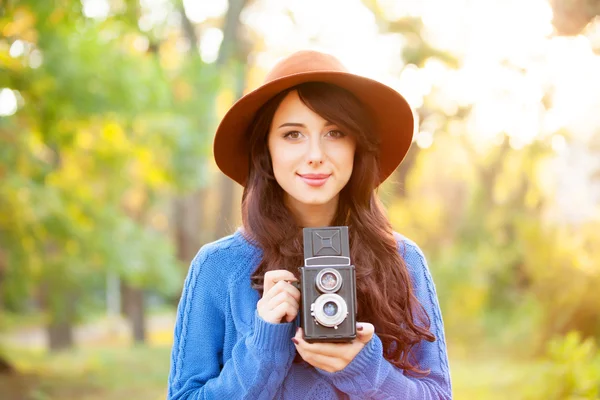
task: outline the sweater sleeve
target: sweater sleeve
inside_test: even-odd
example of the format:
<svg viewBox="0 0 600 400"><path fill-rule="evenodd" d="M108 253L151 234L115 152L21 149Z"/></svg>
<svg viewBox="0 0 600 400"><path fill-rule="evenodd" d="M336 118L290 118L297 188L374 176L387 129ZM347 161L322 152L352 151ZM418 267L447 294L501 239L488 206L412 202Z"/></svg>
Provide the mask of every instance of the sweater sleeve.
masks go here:
<svg viewBox="0 0 600 400"><path fill-rule="evenodd" d="M428 376L417 378L406 374L383 357L383 349L381 339L375 334L371 340L345 369L334 373L318 370L323 375L337 388L352 398L361 399L419 399L423 400L444 399L452 399L452 393L442 317L437 298L436 289L423 254L416 244L404 238L405 250L404 257L412 276L415 294L430 318L430 331L437 337L434 342L422 341L414 353L421 369L430 370Z"/></svg>
<svg viewBox="0 0 600 400"><path fill-rule="evenodd" d="M294 349L290 339L293 335L293 323L272 324L265 321L255 313L253 327L248 333L240 337L233 347L231 358L222 364L225 332L225 313L228 306L227 284L217 271L225 269L228 261L213 255L214 251L203 248L192 262L184 287L178 308L171 359L171 368L168 383L168 400L196 399L271 399L283 381L294 357Z"/></svg>

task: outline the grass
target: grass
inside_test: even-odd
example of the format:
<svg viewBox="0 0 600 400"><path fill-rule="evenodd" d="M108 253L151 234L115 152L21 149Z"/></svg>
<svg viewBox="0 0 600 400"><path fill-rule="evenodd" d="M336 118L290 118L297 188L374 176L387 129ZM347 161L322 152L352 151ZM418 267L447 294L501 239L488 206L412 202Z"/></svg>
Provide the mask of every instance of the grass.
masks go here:
<svg viewBox="0 0 600 400"><path fill-rule="evenodd" d="M484 359L450 359L454 399L471 399L504 400L509 398L514 400L523 399L523 389L528 383L528 378L537 373L542 367L542 363L533 361L522 362L505 358L501 356L497 356Z"/></svg>
<svg viewBox="0 0 600 400"><path fill-rule="evenodd" d="M38 348L12 348L2 350L17 370L18 374L0 375L0 400L107 400L164 399L166 395L166 387L169 368L172 333L172 326L168 325L148 333L148 345L133 345L129 335L113 335L93 341L87 341L84 346L54 354Z"/></svg>
<svg viewBox="0 0 600 400"><path fill-rule="evenodd" d="M147 345L132 345L129 335L112 335L104 339L87 341L84 346L56 354L51 354L42 349L26 349L8 348L5 353L20 373L0 376L0 399L6 400L108 400L165 399L173 327L168 323L149 332ZM529 377L539 371L542 366L539 362L520 362L514 357L497 351L491 352L489 348L476 350L473 346L460 346L449 344L450 367L455 399L478 399L497 400L509 398L517 400L523 398L520 394Z"/></svg>
<svg viewBox="0 0 600 400"><path fill-rule="evenodd" d="M166 395L166 383L169 367L170 345L154 344L146 346L129 346L120 344L108 347L96 346L91 348L77 349L54 355L50 355L39 351L11 350L12 359L16 360L17 368L24 374L17 376L0 378L0 391L3 400L71 400L164 399ZM540 366L534 363L517 363L513 360L504 359L495 357L478 359L452 358L450 362L455 399L519 399L518 392L530 373Z"/></svg>
<svg viewBox="0 0 600 400"><path fill-rule="evenodd" d="M169 367L170 346L161 346L105 347L97 347L86 349L77 349L50 356L46 353L21 350L8 352L12 360L16 360L15 364L20 373L16 375L0 377L0 392L4 400L40 400L59 399L63 400L138 399L164 399L166 395L166 383Z"/></svg>

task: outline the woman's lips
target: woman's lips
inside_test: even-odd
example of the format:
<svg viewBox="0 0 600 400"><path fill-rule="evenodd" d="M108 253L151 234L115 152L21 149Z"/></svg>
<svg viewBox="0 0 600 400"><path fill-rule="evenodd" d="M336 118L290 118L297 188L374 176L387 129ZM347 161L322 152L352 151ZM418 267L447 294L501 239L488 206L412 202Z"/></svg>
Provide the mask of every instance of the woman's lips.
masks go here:
<svg viewBox="0 0 600 400"><path fill-rule="evenodd" d="M330 174L307 174L303 175L299 174L298 175L304 182L310 186L317 187L324 185L327 181L330 176Z"/></svg>

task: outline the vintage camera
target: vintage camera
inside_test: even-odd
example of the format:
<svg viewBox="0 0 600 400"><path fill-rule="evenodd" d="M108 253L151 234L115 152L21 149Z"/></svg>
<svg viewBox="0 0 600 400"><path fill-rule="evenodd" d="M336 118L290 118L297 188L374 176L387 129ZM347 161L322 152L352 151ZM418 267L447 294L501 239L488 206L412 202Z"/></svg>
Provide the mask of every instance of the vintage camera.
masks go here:
<svg viewBox="0 0 600 400"><path fill-rule="evenodd" d="M304 252L304 266L300 267L300 288L302 295L300 322L304 332L305 340L309 342L347 342L353 340L356 336L356 286L355 267L351 264L349 247L348 227L303 228Z"/></svg>

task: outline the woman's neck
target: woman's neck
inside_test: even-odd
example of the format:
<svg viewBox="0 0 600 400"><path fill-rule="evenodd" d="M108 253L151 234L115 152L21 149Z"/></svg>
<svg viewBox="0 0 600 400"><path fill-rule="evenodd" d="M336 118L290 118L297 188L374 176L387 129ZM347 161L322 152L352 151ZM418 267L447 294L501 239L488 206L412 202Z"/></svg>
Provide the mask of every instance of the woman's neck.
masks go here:
<svg viewBox="0 0 600 400"><path fill-rule="evenodd" d="M333 222L337 210L338 200L337 196L328 203L313 205L300 203L288 196L286 196L284 203L291 213L299 226L304 227L316 227L329 226Z"/></svg>

